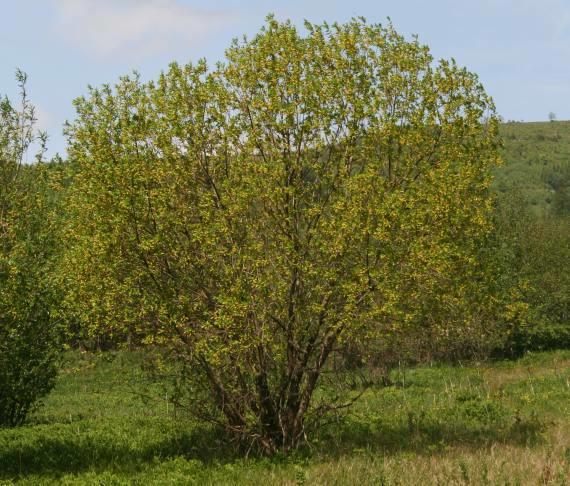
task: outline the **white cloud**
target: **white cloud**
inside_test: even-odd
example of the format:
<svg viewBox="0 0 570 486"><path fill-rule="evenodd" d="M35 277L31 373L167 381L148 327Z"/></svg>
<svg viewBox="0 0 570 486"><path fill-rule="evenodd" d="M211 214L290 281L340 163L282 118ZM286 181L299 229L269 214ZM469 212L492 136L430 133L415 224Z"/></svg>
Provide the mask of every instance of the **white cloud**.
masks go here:
<svg viewBox="0 0 570 486"><path fill-rule="evenodd" d="M133 58L139 59L170 51L181 46L190 47L216 32L230 21L229 15L219 12L199 10L184 4L177 0L53 0L57 11L57 28L60 35L90 55L102 60Z"/></svg>
<svg viewBox="0 0 570 486"><path fill-rule="evenodd" d="M42 131L51 132L57 125L57 121L53 114L43 109L36 104L35 107L36 128Z"/></svg>

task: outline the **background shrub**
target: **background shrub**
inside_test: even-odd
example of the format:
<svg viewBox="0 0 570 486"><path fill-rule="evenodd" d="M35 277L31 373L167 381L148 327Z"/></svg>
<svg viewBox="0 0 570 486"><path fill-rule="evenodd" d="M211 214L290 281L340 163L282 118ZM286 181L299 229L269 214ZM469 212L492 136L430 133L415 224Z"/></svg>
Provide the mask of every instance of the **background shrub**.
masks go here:
<svg viewBox="0 0 570 486"><path fill-rule="evenodd" d="M45 135L34 131L35 116L33 106L29 103L25 88L26 76L18 71L17 77L21 90L21 107L15 108L6 97L0 103L0 426L13 426L21 424L39 399L53 387L57 367L58 345L58 334L51 310L55 297L53 283L50 279L55 251L55 237L52 224L53 218L48 173L42 162L46 139ZM34 166L25 164L26 156L33 143L38 150Z"/></svg>

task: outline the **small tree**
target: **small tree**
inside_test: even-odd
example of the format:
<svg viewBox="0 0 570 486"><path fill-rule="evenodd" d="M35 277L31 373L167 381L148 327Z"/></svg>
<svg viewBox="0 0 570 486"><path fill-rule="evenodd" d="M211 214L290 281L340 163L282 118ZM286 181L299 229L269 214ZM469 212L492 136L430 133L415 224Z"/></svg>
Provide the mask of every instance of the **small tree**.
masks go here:
<svg viewBox="0 0 570 486"><path fill-rule="evenodd" d="M21 106L17 110L6 97L0 101L0 426L13 426L21 424L37 401L52 388L56 372L55 360L57 356L56 335L50 316L49 309L51 291L48 284L49 272L47 264L48 257L53 248L53 241L47 229L49 224L45 197L46 181L42 166L25 166L25 157L32 144L36 143L38 147L37 162L41 162L46 140L45 134L37 134L34 129L35 117L34 109L28 100L25 87L26 76L18 70L17 78L21 91Z"/></svg>
<svg viewBox="0 0 570 486"><path fill-rule="evenodd" d="M124 78L113 90L109 85L76 102L78 118L68 129L69 151L76 173L69 206L72 216L66 265L73 282L67 301L90 329L112 335L134 334L148 342L168 347L183 369L187 404L196 416L223 426L242 443L253 444L268 453L291 449L326 415L346 404L335 391L314 396L318 386L333 370L329 360L346 341L370 343L390 331L447 324L435 317L450 314L457 329L478 325L475 317L481 283L474 255L487 229L489 169L497 160L497 125L493 105L474 75L446 60L434 66L427 47L405 40L392 29L355 20L345 25L306 25L308 34L302 37L294 26L272 19L252 41L235 42L227 52L227 62L210 72L204 62L182 68L175 64L154 83L141 84L137 76Z"/></svg>

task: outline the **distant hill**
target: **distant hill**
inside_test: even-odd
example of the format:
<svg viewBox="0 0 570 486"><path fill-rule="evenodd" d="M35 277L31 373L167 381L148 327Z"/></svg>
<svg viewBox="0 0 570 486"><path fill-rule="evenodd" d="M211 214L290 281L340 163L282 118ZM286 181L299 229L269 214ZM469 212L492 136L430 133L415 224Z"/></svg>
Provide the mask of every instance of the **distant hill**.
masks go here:
<svg viewBox="0 0 570 486"><path fill-rule="evenodd" d="M504 142L502 153L505 163L497 169L494 187L498 194L507 196L515 193L524 200L530 210L537 215L570 213L570 121L556 121L552 122L534 122L530 123L514 122L504 123L501 127L501 132Z"/></svg>

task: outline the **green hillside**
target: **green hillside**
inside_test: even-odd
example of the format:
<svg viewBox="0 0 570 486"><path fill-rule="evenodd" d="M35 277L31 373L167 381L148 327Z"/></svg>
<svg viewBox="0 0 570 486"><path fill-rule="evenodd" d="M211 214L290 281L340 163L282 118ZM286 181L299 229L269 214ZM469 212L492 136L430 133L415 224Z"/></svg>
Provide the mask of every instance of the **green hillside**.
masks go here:
<svg viewBox="0 0 570 486"><path fill-rule="evenodd" d="M570 177L570 121L559 121L555 122L544 122L522 123L514 122L502 124L501 133L504 141L503 156L505 164L496 171L495 188L500 195L510 195L514 193L522 197L535 214L562 213L570 213L570 197L569 193Z"/></svg>

